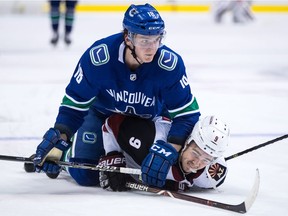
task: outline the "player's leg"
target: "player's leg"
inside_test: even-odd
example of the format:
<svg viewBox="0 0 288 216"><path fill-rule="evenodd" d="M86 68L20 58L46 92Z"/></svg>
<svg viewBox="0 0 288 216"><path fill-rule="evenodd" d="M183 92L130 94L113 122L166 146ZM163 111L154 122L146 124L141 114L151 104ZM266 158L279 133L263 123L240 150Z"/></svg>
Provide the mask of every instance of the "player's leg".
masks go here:
<svg viewBox="0 0 288 216"><path fill-rule="evenodd" d="M66 1L66 5L65 20L65 33L64 40L67 45L71 44L71 34L73 26L75 14L75 9L77 2L78 1Z"/></svg>
<svg viewBox="0 0 288 216"><path fill-rule="evenodd" d="M103 143L102 132L101 128L104 122L105 118L98 116L94 111L90 110L88 115L86 116L83 124L77 132L74 137L72 148L71 148L69 161L72 162L87 163L96 164L97 166L100 156L105 154ZM79 185L88 186L94 186L99 184L99 172L90 170L74 168L69 168L68 171L71 176Z"/></svg>
<svg viewBox="0 0 288 216"><path fill-rule="evenodd" d="M52 32L51 44L56 45L59 39L59 35L58 28L59 30L60 13L60 5L61 1L50 0L49 2L50 4L50 18L51 22Z"/></svg>
<svg viewBox="0 0 288 216"><path fill-rule="evenodd" d="M233 15L233 22L238 23L245 23L253 20L253 16L251 11L250 8L250 3L244 0L238 0L235 4L233 10L232 9Z"/></svg>
<svg viewBox="0 0 288 216"><path fill-rule="evenodd" d="M244 10L244 14L247 20L248 21L252 21L254 20L254 16L251 9L252 2L251 0L247 0L245 1Z"/></svg>
<svg viewBox="0 0 288 216"><path fill-rule="evenodd" d="M213 8L214 19L216 23L221 23L224 15L226 13L229 11L229 7L230 3L229 1L218 1L214 3Z"/></svg>

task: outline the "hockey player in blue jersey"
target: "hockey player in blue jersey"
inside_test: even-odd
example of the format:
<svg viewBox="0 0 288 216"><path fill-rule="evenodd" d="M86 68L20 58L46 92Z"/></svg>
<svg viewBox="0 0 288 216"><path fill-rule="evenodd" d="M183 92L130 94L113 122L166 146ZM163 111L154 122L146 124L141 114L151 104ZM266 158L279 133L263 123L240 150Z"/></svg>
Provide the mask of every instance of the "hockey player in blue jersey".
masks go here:
<svg viewBox="0 0 288 216"><path fill-rule="evenodd" d="M230 130L227 124L215 116L206 116L197 122L180 152L176 163L171 166L168 172L167 178L163 181L156 178L153 185L173 191L185 191L194 187L207 188L216 188L224 182L228 170L226 162L223 155L228 145L230 137ZM126 116L119 114L114 114L107 118L103 127L103 142L106 154L100 158L99 164L103 166L110 166L134 168L142 168L142 179L145 183L146 174L145 169L152 169L152 167L146 167L140 164L145 164L146 156L150 153L157 155L161 154L158 150L159 143L167 141L167 135L171 126L171 121L164 117L159 116L151 120L136 117ZM127 191L126 182L139 181L139 176L132 177L126 174L100 171L100 186L104 189L116 191Z"/></svg>
<svg viewBox="0 0 288 216"><path fill-rule="evenodd" d="M162 44L165 33L165 24L157 10L149 4L137 5L132 4L124 14L123 25L123 32L112 35L97 41L88 48L81 57L76 67L69 84L66 88L66 93L60 106L54 127L50 128L43 137L43 141L38 145L33 161L37 171L43 171L50 175L59 173L60 167L51 161L63 160L66 152L72 146L70 161L98 164L100 156L105 154L103 145L101 128L106 118L115 113L120 113L147 119L151 119L164 113L168 114L173 121L166 142L159 142L158 147L160 152L170 152L169 156L163 155L148 154L142 167L152 166L153 170L143 169L142 171L146 177L143 182L153 186L155 177L161 182L165 179L169 169L176 161L180 150L184 145L185 141L199 118L200 114L196 98L191 92L184 63L181 56L168 47ZM95 171L69 168L69 173L78 184L86 186L99 185L99 172Z"/></svg>

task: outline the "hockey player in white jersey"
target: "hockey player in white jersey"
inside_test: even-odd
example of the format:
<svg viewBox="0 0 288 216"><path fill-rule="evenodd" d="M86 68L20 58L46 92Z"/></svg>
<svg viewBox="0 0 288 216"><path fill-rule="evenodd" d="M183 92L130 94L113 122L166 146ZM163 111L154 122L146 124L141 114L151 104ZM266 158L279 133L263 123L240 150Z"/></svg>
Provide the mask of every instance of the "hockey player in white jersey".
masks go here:
<svg viewBox="0 0 288 216"><path fill-rule="evenodd" d="M215 116L208 116L198 121L195 126L192 132L186 141L177 158L175 158L176 163L171 166L161 160L158 160L159 157L169 157L169 151L162 149L160 143L167 141L167 135L171 126L171 121L163 117L156 117L153 121L116 114L108 118L103 127L103 140L106 153L100 160L100 165L136 168L141 168L142 172L142 179L146 183L145 179L147 178L145 170L149 168L153 170L153 166L147 166L146 159L153 163L157 162L159 166L166 167L169 171L166 179L162 182L155 177L153 185L174 191L185 191L194 186L205 188L216 188L222 184L227 174L227 166L223 155L228 145L230 133L229 128L225 123ZM129 175L118 173L100 172L100 184L102 188L115 191L126 191L125 183L132 180ZM137 175L133 180L140 180ZM165 173L157 173L160 175L165 175Z"/></svg>

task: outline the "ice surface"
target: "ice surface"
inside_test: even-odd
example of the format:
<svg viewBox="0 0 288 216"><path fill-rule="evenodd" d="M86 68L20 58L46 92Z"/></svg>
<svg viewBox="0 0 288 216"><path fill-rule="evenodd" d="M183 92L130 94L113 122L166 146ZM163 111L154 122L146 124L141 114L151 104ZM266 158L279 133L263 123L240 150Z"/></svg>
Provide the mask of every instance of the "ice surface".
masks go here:
<svg viewBox="0 0 288 216"><path fill-rule="evenodd" d="M197 96L203 115L216 114L230 124L232 133L231 144L226 154L227 156L287 133L288 115L288 14L256 14L256 22L245 25L233 25L227 17L223 25L214 25L210 14L195 14L183 13L177 14L163 13L167 28L166 44L182 55L185 61L193 93ZM51 36L48 15L1 15L0 23L0 154L5 155L30 156L39 142L41 137L48 128L53 125L64 90L78 60L87 47L95 40L120 31L121 27L122 13L96 14L77 14L73 36L73 45L67 48L62 41L56 49L48 45ZM134 215L199 215L203 216L234 215L234 213L200 205L139 192L130 192L116 193L104 191L99 188L79 187L65 173L56 180L51 180L43 174L28 174L24 172L22 163L0 161L1 176L0 181L0 216L35 215L47 216L54 215L68 216L115 215L121 216ZM287 140L283 140L229 161L229 173L225 183L218 191L197 192L194 195L229 203L238 203L244 200L253 183L255 169L259 167L261 179L260 189L257 199L247 215L260 216L287 215L288 207Z"/></svg>

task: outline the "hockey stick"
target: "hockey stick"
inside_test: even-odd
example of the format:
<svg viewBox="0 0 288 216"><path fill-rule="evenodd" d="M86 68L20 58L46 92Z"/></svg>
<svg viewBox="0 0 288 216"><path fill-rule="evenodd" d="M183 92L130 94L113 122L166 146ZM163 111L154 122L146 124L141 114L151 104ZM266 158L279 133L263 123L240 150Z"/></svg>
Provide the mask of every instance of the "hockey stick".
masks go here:
<svg viewBox="0 0 288 216"><path fill-rule="evenodd" d="M288 134L281 136L277 138L273 139L258 145L247 149L243 151L237 153L230 156L226 157L225 158L226 161L242 155L250 152L265 146L279 141L287 138L288 136Z"/></svg>
<svg viewBox="0 0 288 216"><path fill-rule="evenodd" d="M141 175L141 169L131 168L122 167L106 166L97 165L85 163L69 162L59 161L55 161L53 162L61 166L73 168L78 168L85 169L102 171L113 172L128 174L135 175ZM0 160L5 160L17 162L33 163L32 158L14 156L0 155Z"/></svg>
<svg viewBox="0 0 288 216"><path fill-rule="evenodd" d="M153 193L178 199L205 205L222 209L236 212L241 213L246 213L252 205L256 198L259 188L260 178L259 174L259 170L257 169L253 187L250 192L245 201L235 205L231 204L223 203L207 199L199 198L200 197L191 196L176 192L169 191L147 186L140 183L134 183L128 182L126 186L129 188ZM116 167L106 167L97 165L81 163L71 162L66 162L58 161L54 162L61 166L76 168L104 171L113 172L123 173L128 174L141 175L141 170L139 169ZM5 160L19 162L33 163L31 158L12 156L0 155L0 160Z"/></svg>
<svg viewBox="0 0 288 216"><path fill-rule="evenodd" d="M56 163L61 166L63 166L73 168L79 168L84 169L95 170L113 172L114 172L137 175L141 175L141 171L140 169L121 167L108 167L110 166L105 167L103 166L85 163L69 162L58 161L54 163ZM232 155L224 158L226 161L240 156L247 153L265 146L279 141L284 139L288 137L288 134L276 138L268 141L258 145L245 150ZM30 158L21 157L17 156L12 156L0 155L0 160L6 160L20 162L33 163L32 159Z"/></svg>
<svg viewBox="0 0 288 216"><path fill-rule="evenodd" d="M56 163L61 166L64 166L72 168L77 168L84 169L95 170L111 172L115 172L127 174L134 175L141 175L141 170L136 168L117 167L113 166L105 166L89 164L84 163L70 162L57 161Z"/></svg>
<svg viewBox="0 0 288 216"><path fill-rule="evenodd" d="M246 213L250 208L254 202L258 193L260 181L259 170L256 170L256 175L254 184L249 194L245 200L239 204L234 205L226 203L218 202L213 200L205 199L193 196L186 195L181 193L169 191L147 186L139 183L134 183L128 182L126 186L129 188L153 193L174 198L204 205L218 208L230 211L241 213ZM56 163L62 166L85 169L104 171L123 173L130 174L141 175L141 170L137 169L120 167L106 167L97 165L82 163L57 161ZM288 137L288 134L279 137L245 150L237 153L225 158L227 160L229 160L247 153L257 149L284 139ZM33 163L32 159L23 157L11 156L0 155L0 160L18 161L19 162Z"/></svg>
<svg viewBox="0 0 288 216"><path fill-rule="evenodd" d="M169 191L147 186L139 183L135 183L127 182L126 187L137 190L154 193L154 194L166 196L181 200L183 200L208 206L219 208L225 210L241 213L246 213L250 208L254 202L258 193L259 189L260 179L259 171L257 168L253 187L252 188L249 193L245 200L239 204L234 204L236 205L225 203L219 202L212 200L202 198L188 195L182 193L174 192Z"/></svg>

